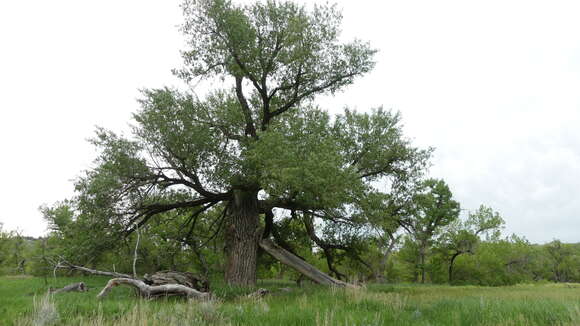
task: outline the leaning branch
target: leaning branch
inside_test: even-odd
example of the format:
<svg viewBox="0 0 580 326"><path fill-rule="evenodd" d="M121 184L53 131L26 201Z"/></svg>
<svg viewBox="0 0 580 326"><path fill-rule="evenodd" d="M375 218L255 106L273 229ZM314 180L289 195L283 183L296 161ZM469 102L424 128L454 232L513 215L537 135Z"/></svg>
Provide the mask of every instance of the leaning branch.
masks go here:
<svg viewBox="0 0 580 326"><path fill-rule="evenodd" d="M309 278L316 283L326 285L344 287L354 287L354 285L338 280L324 273L305 261L301 259L277 245L271 239L262 239L259 243L260 247L282 263L294 269L305 276Z"/></svg>

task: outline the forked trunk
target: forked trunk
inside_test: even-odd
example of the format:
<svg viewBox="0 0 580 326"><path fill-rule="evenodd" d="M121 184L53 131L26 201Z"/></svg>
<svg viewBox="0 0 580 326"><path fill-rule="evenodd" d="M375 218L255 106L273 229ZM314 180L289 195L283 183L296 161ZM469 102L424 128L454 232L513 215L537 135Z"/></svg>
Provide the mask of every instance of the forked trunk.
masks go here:
<svg viewBox="0 0 580 326"><path fill-rule="evenodd" d="M249 190L234 189L233 200L229 203L228 210L228 224L226 230L226 249L227 261L225 275L226 282L231 285L242 286L256 286L256 275L257 255L259 235L258 229L259 223L257 191Z"/></svg>

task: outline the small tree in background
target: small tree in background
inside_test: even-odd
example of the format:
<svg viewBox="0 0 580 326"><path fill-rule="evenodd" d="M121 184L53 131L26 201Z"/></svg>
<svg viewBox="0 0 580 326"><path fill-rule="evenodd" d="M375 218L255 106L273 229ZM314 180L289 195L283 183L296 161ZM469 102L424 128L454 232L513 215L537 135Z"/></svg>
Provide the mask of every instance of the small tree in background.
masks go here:
<svg viewBox="0 0 580 326"><path fill-rule="evenodd" d="M428 179L421 184L421 189L413 198L413 205L411 213L403 218L400 222L402 226L406 229L416 243L417 249L417 265L419 272L420 282L424 283L426 279L426 258L438 232L458 218L460 211L460 204L452 198L452 194L446 183L442 180Z"/></svg>
<svg viewBox="0 0 580 326"><path fill-rule="evenodd" d="M440 240L440 245L448 259L448 271L449 283L453 283L453 270L455 261L460 255L467 254L475 254L482 237L485 235L485 240L498 239L501 228L505 225L505 222L498 212L493 211L492 208L482 205L474 212L469 214L466 220L464 221L458 219L454 221L447 227Z"/></svg>

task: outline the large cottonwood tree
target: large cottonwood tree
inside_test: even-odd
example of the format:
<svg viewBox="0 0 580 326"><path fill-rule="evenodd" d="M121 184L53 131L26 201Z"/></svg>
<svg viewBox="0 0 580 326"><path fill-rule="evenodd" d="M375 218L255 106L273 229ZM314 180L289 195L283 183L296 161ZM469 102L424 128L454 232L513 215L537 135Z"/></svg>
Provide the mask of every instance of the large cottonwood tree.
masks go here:
<svg viewBox="0 0 580 326"><path fill-rule="evenodd" d="M174 72L190 84L206 81L216 87L204 96L169 88L145 90L141 99L142 109L134 115L135 124L132 137L126 138L100 128L93 142L101 151L95 167L77 181L76 207L85 220L106 221L109 230L130 232L169 211L190 216L182 226L189 236L196 233L196 223L202 220L213 230L197 237L224 232L226 240L226 280L232 285L255 285L258 242L261 237L269 237L276 224L274 210L298 212L329 220L350 219L364 196L377 191L372 182L397 175L400 180L425 166L430 151L414 148L402 134L399 115L379 108L363 114L347 110L334 117L313 105L314 96L338 92L373 68L375 51L366 43L356 40L347 44L339 41L341 14L332 6L315 6L310 10L290 2L268 1L242 7L226 0L186 0L183 5L185 22L182 28L190 48L183 52L184 67Z"/></svg>

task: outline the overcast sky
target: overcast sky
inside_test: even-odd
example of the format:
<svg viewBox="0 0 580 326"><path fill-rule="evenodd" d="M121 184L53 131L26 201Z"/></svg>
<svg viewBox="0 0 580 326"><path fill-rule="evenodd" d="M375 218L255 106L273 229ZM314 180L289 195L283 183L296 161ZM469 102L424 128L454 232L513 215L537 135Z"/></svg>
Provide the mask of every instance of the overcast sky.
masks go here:
<svg viewBox="0 0 580 326"><path fill-rule="evenodd" d="M489 1L337 0L343 11L344 39L361 38L379 50L376 69L336 97L322 99L319 104L330 110L337 110L346 105L361 110L379 106L401 111L406 133L420 146L436 147L431 174L447 181L464 209L476 209L481 203L492 207L503 215L507 223L506 233L521 234L533 242L546 242L556 238L568 242L580 242L580 21L580 1ZM91 165L96 153L86 139L92 136L97 125L117 131L128 130L131 113L138 109L139 89L179 84L169 71L182 65L178 50L184 49L184 41L177 29L182 20L179 1L145 1L14 0L0 2L0 220L8 230L20 229L26 235L41 236L46 228L37 207L73 196L72 180Z"/></svg>

